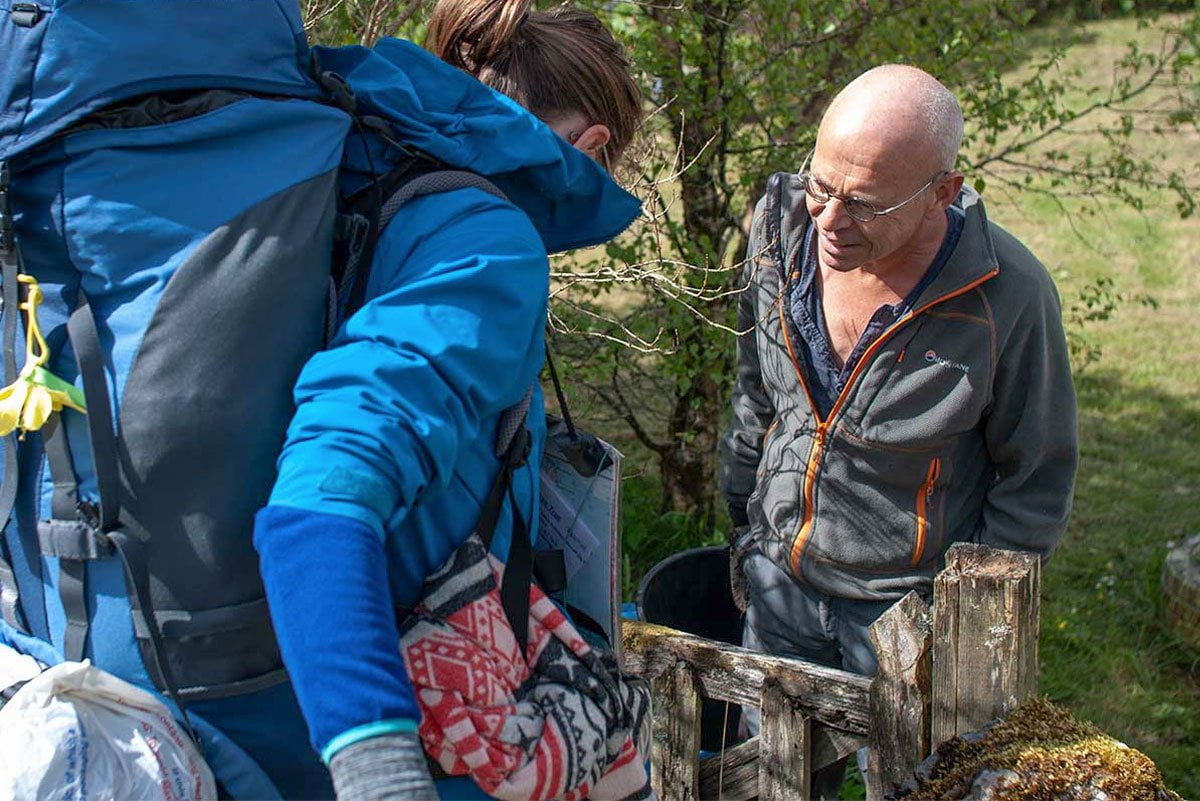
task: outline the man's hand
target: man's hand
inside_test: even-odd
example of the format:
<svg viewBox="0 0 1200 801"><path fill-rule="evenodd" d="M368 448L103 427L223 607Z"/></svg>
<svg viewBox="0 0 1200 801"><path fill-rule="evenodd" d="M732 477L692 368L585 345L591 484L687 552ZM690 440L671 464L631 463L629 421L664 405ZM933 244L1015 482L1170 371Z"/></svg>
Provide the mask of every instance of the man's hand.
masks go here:
<svg viewBox="0 0 1200 801"><path fill-rule="evenodd" d="M740 612L745 613L748 605L748 587L741 566L741 560L754 545L754 541L750 533L750 526L735 526L731 531L729 537L729 561L730 585L734 602Z"/></svg>
<svg viewBox="0 0 1200 801"><path fill-rule="evenodd" d="M369 738L349 745L336 753L329 765L338 801L436 801L438 795L427 768L424 754L418 735L413 731Z"/></svg>

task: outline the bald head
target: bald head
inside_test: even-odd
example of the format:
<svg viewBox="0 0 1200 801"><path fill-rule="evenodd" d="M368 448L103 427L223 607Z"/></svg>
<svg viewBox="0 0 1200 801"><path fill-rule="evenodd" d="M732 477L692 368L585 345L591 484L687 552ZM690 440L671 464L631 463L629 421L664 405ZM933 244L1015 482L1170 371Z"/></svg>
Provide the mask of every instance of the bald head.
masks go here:
<svg viewBox="0 0 1200 801"><path fill-rule="evenodd" d="M896 64L874 67L853 80L834 99L823 117L818 134L818 144L832 140L859 148L879 157L902 155L913 166L930 172L953 169L963 135L963 114L955 97L931 75L915 67Z"/></svg>

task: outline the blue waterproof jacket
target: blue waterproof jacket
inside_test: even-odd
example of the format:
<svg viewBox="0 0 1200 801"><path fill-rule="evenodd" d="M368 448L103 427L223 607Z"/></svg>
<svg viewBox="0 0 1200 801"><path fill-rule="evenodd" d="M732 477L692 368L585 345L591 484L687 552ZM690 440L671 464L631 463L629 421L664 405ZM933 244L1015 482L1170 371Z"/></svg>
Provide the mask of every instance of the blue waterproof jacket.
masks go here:
<svg viewBox="0 0 1200 801"><path fill-rule="evenodd" d="M495 450L499 417L535 386L528 424L534 440L529 463L514 475L514 498L536 537L537 473L545 431L541 394L535 384L543 359L549 281L547 251L598 243L613 237L635 217L639 205L592 162L520 107L407 42L387 39L371 49L317 50L319 64L345 77L366 109L393 120L403 140L447 163L487 175L506 193L507 201L471 188L410 200L378 240L364 306L344 324L329 348L310 359L296 385L296 408L268 508L259 514L256 537L278 637L316 748L327 761L338 749L368 736L414 728L419 715L399 656L395 609L415 605L423 582L471 532L500 465ZM376 140L359 145L350 137L344 180L355 183L396 156L395 148ZM501 513L493 550L503 558L508 548L512 516Z"/></svg>

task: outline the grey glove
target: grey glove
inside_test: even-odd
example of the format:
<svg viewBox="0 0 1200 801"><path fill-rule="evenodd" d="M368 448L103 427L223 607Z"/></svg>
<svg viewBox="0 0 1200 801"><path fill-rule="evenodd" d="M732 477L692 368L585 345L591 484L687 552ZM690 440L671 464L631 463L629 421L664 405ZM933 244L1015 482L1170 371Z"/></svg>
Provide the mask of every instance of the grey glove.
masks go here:
<svg viewBox="0 0 1200 801"><path fill-rule="evenodd" d="M354 743L337 752L330 762L329 767L338 801L436 801L438 795L426 765L425 756L418 736L414 731L373 737Z"/></svg>
<svg viewBox="0 0 1200 801"><path fill-rule="evenodd" d="M744 574L741 568L742 559L755 545L749 526L737 526L732 529L729 536L729 562L730 584L733 600L740 612L745 613L748 605L748 588Z"/></svg>

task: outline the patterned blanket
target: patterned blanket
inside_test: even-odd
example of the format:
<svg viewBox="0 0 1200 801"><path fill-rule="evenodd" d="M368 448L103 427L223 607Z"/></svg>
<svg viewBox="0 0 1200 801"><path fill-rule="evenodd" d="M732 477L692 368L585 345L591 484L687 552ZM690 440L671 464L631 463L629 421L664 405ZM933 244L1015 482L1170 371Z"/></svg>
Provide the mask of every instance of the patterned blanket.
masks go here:
<svg viewBox="0 0 1200 801"><path fill-rule="evenodd" d="M650 694L646 682L622 676L611 651L590 647L559 607L536 586L531 587L527 652L523 658L498 594L505 565L489 554L478 537L471 536L426 583L422 601L404 628L400 647L423 714L419 732L429 755L451 776L470 775L489 795L508 801L653 799L645 770L649 752Z"/></svg>

